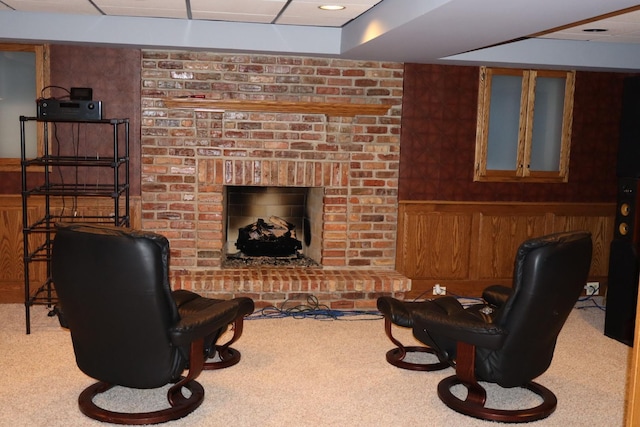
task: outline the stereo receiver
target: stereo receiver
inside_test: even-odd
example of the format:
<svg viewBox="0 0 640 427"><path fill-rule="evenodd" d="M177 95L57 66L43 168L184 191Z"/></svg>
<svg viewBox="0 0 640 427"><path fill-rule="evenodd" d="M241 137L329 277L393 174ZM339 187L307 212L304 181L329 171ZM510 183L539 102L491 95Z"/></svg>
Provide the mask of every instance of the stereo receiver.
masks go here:
<svg viewBox="0 0 640 427"><path fill-rule="evenodd" d="M57 120L68 121L97 121L102 120L102 102L90 100L70 100L42 99L37 99L37 118L40 120L49 120L53 121Z"/></svg>

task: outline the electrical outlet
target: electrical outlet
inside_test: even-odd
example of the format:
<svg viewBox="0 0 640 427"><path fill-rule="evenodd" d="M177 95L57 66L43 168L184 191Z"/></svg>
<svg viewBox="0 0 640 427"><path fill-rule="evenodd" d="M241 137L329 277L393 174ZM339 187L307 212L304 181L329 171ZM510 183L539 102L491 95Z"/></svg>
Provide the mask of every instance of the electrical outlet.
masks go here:
<svg viewBox="0 0 640 427"><path fill-rule="evenodd" d="M584 287L586 295L589 296L598 295L599 293L599 282L587 282L587 283Z"/></svg>
<svg viewBox="0 0 640 427"><path fill-rule="evenodd" d="M433 295L446 295L446 287L436 284L433 288Z"/></svg>

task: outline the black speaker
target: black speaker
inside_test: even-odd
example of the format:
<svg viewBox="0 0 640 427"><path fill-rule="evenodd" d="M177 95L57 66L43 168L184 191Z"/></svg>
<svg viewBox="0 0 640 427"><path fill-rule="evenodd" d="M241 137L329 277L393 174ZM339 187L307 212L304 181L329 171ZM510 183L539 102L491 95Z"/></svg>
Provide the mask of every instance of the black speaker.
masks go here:
<svg viewBox="0 0 640 427"><path fill-rule="evenodd" d="M635 242L629 239L614 239L611 244L610 252L608 286L606 300L605 327L604 331L605 335L633 347L636 308L636 303L638 295L638 253Z"/></svg>
<svg viewBox="0 0 640 427"><path fill-rule="evenodd" d="M635 242L636 244L640 242L640 179L636 178L618 178L617 202L614 235L614 239L620 239Z"/></svg>
<svg viewBox="0 0 640 427"><path fill-rule="evenodd" d="M640 177L640 77L626 77L623 84L622 110L620 128L620 135L617 162L617 177Z"/></svg>
<svg viewBox="0 0 640 427"><path fill-rule="evenodd" d="M619 178L617 196L614 236L610 249L607 295L606 296L605 335L631 346L633 345L636 310L636 303L638 295L639 266L638 251L640 244L640 178Z"/></svg>
<svg viewBox="0 0 640 427"><path fill-rule="evenodd" d="M640 171L640 77L628 77L624 79L617 165L618 186L614 236L610 249L608 284L606 298L605 335L631 346L633 345L637 300L638 296L639 264L638 254L640 246L640 199L639 195Z"/></svg>

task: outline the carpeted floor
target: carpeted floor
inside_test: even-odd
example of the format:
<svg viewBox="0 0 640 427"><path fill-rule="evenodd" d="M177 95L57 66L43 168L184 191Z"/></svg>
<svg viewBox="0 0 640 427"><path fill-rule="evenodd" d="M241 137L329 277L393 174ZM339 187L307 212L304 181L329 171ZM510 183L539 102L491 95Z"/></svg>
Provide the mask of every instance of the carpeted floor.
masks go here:
<svg viewBox="0 0 640 427"><path fill-rule="evenodd" d="M437 382L453 373L452 369L432 373L401 370L386 363L385 352L392 346L383 332L383 320L359 320L356 316L339 320L322 320L285 318L250 320L246 322L243 336L235 347L243 353L240 364L221 371L203 372L199 378L206 391L205 401L200 408L186 418L165 424L169 426L390 426L403 425L426 426L492 426L500 423L479 421L453 412L441 403L436 394ZM105 425L81 415L77 406L77 396L93 381L76 368L69 333L58 326L57 319L48 317L45 307L35 307L32 314L32 334L24 333L24 309L21 304L0 305L0 410L0 426L56 427ZM622 426L624 418L626 374L631 352L629 347L603 336L604 311L593 308L573 311L560 336L554 360L550 368L538 381L556 393L559 407L551 417L533 424L537 426ZM164 391L137 391L115 388L97 401L114 409L140 408L147 409L166 403ZM491 387L498 397L495 402L511 401L513 408L532 399L528 394ZM408 330L397 330L397 334L409 343L412 339Z"/></svg>

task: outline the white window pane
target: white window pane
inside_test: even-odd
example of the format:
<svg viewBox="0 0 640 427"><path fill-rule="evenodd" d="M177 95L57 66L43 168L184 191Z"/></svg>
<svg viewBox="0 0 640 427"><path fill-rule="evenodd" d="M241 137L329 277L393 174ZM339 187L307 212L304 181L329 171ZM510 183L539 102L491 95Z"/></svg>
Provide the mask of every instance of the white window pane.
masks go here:
<svg viewBox="0 0 640 427"><path fill-rule="evenodd" d="M487 170L515 170L517 166L517 154L522 76L493 75L492 80L488 135Z"/></svg>
<svg viewBox="0 0 640 427"><path fill-rule="evenodd" d="M534 112L534 119L531 150L530 171L558 171L559 169L563 114L565 83L565 78L538 77L536 81Z"/></svg>
<svg viewBox="0 0 640 427"><path fill-rule="evenodd" d="M0 51L0 158L20 158L20 124L19 119L20 115L29 116L36 116L36 76L35 53L31 52ZM36 129L35 122L29 122L27 126L28 135L27 157L35 157L37 152Z"/></svg>

